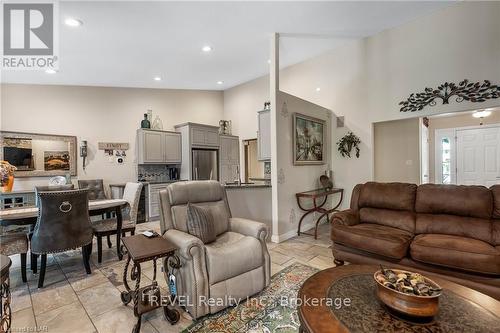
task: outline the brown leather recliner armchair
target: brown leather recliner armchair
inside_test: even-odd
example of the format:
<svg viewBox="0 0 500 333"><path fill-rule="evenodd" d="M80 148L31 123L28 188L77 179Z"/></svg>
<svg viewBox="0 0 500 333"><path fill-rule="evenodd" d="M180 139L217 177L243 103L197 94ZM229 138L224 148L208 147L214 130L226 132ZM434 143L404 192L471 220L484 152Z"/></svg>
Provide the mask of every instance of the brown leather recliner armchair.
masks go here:
<svg viewBox="0 0 500 333"><path fill-rule="evenodd" d="M353 191L350 209L333 215L331 233L333 255L337 264L343 264L343 262L381 264L435 274L475 289L500 300L500 185L495 185L489 189L482 186L464 186L427 184L418 186L414 184L398 183L369 183L357 185Z"/></svg>

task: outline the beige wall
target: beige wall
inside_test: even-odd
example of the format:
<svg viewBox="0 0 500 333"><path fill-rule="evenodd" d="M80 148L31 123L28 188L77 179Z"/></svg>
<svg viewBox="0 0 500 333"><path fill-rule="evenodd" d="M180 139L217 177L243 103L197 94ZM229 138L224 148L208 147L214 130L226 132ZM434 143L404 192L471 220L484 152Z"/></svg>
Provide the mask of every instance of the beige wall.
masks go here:
<svg viewBox="0 0 500 333"><path fill-rule="evenodd" d="M330 152L331 144L331 111L325 108L286 93L279 91L277 95L277 127L276 131L277 147L277 168L278 172L277 176L278 216L278 230L273 230L273 240L277 240L281 241L296 235L297 228L300 218L304 212L298 207L295 196L296 193L314 189L319 187L319 178L330 166L331 156ZM293 138L294 134L293 123L293 113L299 113L325 121L325 164L321 165L313 165L305 166L293 164ZM311 214L304 221L304 230L308 229L318 216ZM309 202L304 202L304 206L312 205L310 199Z"/></svg>
<svg viewBox="0 0 500 333"><path fill-rule="evenodd" d="M164 129L172 131L174 125L188 121L217 125L223 114L223 92L150 89L67 86L25 85L3 84L1 94L1 130L52 134L77 135L79 145L81 140L88 140L89 150L89 160L86 170L82 170L81 159L78 160L78 178L83 179L103 178L106 183L133 181L137 179L135 153L136 131L147 109L153 109L153 115L159 115L163 122ZM102 152L97 150L97 142L127 142L131 144L127 159L124 165L109 162ZM47 182L47 178L18 179L15 182L15 189L31 189L34 184L42 184Z"/></svg>
<svg viewBox="0 0 500 333"><path fill-rule="evenodd" d="M437 129L458 128L458 127L477 126L480 124L480 120L476 118L473 118L471 112L466 112L452 116L433 117L429 119L429 178L430 182L435 182L435 133ZM484 118L483 125L500 124L500 111L495 111L488 117Z"/></svg>
<svg viewBox="0 0 500 333"><path fill-rule="evenodd" d="M422 91L426 87L436 87L444 82L458 82L466 78L475 81L490 80L496 84L500 79L500 46L498 35L500 28L500 2L461 2L401 26L362 40L347 41L345 45L320 56L280 71L280 90L328 108L337 115L345 117L345 128L332 128L332 167L337 185L346 189L344 207L348 206L351 191L355 184L374 179L374 149L372 123L444 113L476 109L479 104L467 102L457 103L452 99L448 105L439 104L433 107L427 107L417 114L400 112L399 102L406 99L410 93ZM256 113L270 93L265 90L270 86L266 77L247 83L224 92L225 117L238 116L248 120L245 128L235 127L234 135L256 131ZM337 153L335 143L348 131L352 131L361 138L361 158L343 158ZM499 99L481 103L481 108L500 105ZM320 87L321 91L317 92L315 87Z"/></svg>
<svg viewBox="0 0 500 333"><path fill-rule="evenodd" d="M420 183L420 166L419 137L419 118L376 123L374 125L374 181L386 182L397 181L401 182Z"/></svg>

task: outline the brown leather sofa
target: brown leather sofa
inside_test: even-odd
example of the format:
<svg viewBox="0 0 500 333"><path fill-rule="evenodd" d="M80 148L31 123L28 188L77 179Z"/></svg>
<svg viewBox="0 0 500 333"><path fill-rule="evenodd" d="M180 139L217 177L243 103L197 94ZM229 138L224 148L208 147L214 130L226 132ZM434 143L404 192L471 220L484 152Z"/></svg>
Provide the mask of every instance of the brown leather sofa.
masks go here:
<svg viewBox="0 0 500 333"><path fill-rule="evenodd" d="M346 261L351 263L380 264L435 274L482 292L500 300L500 185L493 186L489 189L482 186L465 186L426 184L418 186L414 184L400 183L381 183L369 182L355 186L352 195L350 209L333 215L331 234L333 254L338 265Z"/></svg>

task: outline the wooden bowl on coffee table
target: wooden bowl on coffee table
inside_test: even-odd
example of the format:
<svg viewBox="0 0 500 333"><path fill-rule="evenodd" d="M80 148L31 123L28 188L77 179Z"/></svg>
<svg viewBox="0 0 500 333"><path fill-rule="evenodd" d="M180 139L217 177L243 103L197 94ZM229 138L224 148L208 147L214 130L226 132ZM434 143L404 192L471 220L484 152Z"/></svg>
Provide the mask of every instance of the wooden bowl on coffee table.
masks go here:
<svg viewBox="0 0 500 333"><path fill-rule="evenodd" d="M401 292L383 285L377 279L377 275L383 274L380 270L374 273L377 288L376 291L377 296L382 303L389 308L397 312L411 317L424 318L431 318L438 314L439 307L439 298L440 294L429 296L423 296ZM433 288L437 290L442 288L435 282L427 277L423 276L425 282ZM395 269L390 269L397 274L403 273L408 275L413 274L412 272Z"/></svg>

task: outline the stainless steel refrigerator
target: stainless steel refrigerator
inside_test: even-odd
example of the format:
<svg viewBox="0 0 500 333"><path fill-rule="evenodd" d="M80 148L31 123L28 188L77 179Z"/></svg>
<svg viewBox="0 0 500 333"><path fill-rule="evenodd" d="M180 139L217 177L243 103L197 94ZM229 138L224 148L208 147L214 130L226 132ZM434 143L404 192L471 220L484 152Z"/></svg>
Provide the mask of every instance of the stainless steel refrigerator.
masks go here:
<svg viewBox="0 0 500 333"><path fill-rule="evenodd" d="M192 148L192 180L219 180L218 159L218 150L212 149L200 149Z"/></svg>

